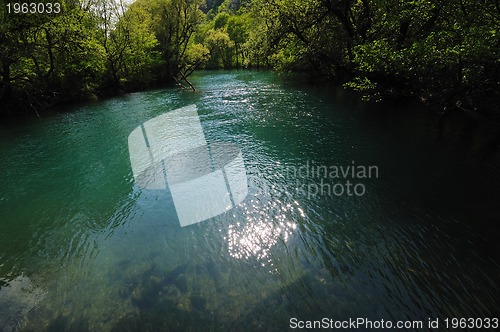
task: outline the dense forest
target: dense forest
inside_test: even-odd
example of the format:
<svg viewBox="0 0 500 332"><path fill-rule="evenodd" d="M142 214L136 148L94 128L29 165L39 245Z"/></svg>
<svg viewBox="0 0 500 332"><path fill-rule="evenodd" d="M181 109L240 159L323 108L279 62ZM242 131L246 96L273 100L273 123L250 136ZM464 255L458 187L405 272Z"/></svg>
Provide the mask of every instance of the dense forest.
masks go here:
<svg viewBox="0 0 500 332"><path fill-rule="evenodd" d="M0 113L15 114L28 111L37 114L56 104L142 89L163 84L174 84L194 89L187 78L195 69L240 68L271 68L284 73L301 73L316 84L331 81L362 92L366 98L376 100L390 96L411 96L440 111L469 110L484 112L497 112L496 106L500 100L500 0L198 0L62 0L60 13L33 12L27 7L15 13L7 0L0 0Z"/></svg>

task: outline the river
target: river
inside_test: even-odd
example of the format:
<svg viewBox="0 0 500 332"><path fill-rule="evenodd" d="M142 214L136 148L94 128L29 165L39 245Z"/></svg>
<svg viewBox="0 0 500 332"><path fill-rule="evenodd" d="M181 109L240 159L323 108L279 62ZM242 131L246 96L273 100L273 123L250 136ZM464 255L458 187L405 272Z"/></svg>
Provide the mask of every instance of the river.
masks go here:
<svg viewBox="0 0 500 332"><path fill-rule="evenodd" d="M499 237L495 225L500 222L500 154L495 138L499 135L491 121L469 114L442 118L409 101L366 103L359 96L337 88L306 86L269 72L249 71L221 72L199 72L191 78L197 92L169 88L133 93L102 101L65 107L38 120L0 124L0 325L5 330L252 330L281 331L290 327L292 317L302 321L326 318L341 320L363 318L373 321L423 321L439 319L443 329L444 318L499 317L500 297ZM134 180L127 139L133 130L150 119L188 105L196 105L206 141L231 143L241 149L249 194L234 209L190 226L180 227L171 191L144 189Z"/></svg>

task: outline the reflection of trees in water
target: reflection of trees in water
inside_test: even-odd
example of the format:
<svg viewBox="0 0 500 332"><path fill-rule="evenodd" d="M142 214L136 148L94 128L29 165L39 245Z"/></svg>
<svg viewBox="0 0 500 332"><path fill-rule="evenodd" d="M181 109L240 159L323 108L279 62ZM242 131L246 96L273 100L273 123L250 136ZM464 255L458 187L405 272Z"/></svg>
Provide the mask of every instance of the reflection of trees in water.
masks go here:
<svg viewBox="0 0 500 332"><path fill-rule="evenodd" d="M460 144L460 146L466 148L475 154L482 154L486 157L497 152L500 145L500 119L493 117L487 117L471 112L467 113L463 112L447 112L439 115L437 122L437 138L440 140L444 139L453 141Z"/></svg>

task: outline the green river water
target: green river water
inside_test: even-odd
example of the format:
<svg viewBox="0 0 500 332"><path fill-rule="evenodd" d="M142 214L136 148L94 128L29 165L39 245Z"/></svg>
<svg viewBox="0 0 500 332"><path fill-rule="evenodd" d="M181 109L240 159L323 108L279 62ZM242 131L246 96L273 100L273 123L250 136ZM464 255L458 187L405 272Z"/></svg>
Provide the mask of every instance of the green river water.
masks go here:
<svg viewBox="0 0 500 332"><path fill-rule="evenodd" d="M290 328L290 318L302 320L365 318L374 321L423 321L426 325L429 319L499 317L500 297L499 237L495 227L500 221L500 152L492 142L498 133L490 121L471 115L451 116L443 119L405 100L371 105L340 89L301 85L267 72L230 71L226 72L200 72L191 79L198 92L170 88L134 93L93 103L68 107L39 120L0 124L0 330L55 331L161 330L226 331L250 330L281 331ZM169 190L144 190L135 184L130 162L127 139L132 130L148 120L175 109L192 104L196 105L207 140L235 143L242 151L248 182L248 197L235 209L195 225L180 227ZM331 171L353 167L357 170L370 167L373 173L326 177L317 172L325 167ZM324 191L337 184L346 191L342 194ZM347 181L358 185L356 193L347 194Z"/></svg>

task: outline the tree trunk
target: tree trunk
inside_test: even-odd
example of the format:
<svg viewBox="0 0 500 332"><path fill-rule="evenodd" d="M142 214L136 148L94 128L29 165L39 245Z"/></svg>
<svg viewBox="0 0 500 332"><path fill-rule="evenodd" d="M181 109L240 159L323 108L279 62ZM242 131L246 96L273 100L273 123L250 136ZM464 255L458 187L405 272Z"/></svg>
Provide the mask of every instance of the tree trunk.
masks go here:
<svg viewBox="0 0 500 332"><path fill-rule="evenodd" d="M2 62L2 80L0 83L0 104L5 104L9 100L11 95L12 87L10 80L10 61L6 59L5 58Z"/></svg>
<svg viewBox="0 0 500 332"><path fill-rule="evenodd" d="M192 91L196 91L195 87L193 85L182 72L180 73L183 80L191 87Z"/></svg>

